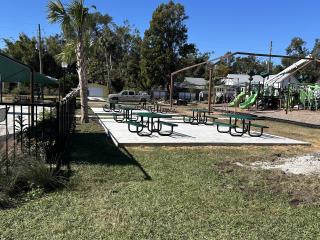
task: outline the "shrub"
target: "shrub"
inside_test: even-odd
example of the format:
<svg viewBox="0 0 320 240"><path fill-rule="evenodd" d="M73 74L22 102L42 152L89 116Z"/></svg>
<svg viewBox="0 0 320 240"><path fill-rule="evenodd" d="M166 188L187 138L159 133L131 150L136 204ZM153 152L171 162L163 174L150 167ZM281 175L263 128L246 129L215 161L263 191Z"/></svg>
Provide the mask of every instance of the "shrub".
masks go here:
<svg viewBox="0 0 320 240"><path fill-rule="evenodd" d="M29 94L29 88L25 86L21 85L22 86L19 86L13 89L11 92L13 95L25 95Z"/></svg>
<svg viewBox="0 0 320 240"><path fill-rule="evenodd" d="M29 199L33 197L41 195L44 192L52 191L65 186L67 182L67 178L56 172L52 169L41 159L29 155L23 154L14 156L10 154L9 159L10 164L7 172L7 164L5 167L4 164L0 165L0 208L5 208L12 205L14 197L21 196L25 199ZM8 161L1 158L0 162Z"/></svg>

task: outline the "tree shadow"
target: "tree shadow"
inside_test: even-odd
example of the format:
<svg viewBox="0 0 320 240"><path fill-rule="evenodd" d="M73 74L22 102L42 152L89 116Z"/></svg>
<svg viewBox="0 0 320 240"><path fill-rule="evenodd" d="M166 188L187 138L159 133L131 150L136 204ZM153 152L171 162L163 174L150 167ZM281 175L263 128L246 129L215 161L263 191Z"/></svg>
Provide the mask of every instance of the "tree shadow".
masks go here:
<svg viewBox="0 0 320 240"><path fill-rule="evenodd" d="M128 178L129 175L136 179L137 177L132 171L138 169L141 177L141 172L143 175L143 179L147 180L151 180L150 176L144 169L141 165L127 149L123 148L119 148L115 146L105 133L93 132L95 133L87 132L76 132L72 137L71 155L71 159L74 164L106 165L110 167L110 171L116 170L118 174L116 177L122 176Z"/></svg>

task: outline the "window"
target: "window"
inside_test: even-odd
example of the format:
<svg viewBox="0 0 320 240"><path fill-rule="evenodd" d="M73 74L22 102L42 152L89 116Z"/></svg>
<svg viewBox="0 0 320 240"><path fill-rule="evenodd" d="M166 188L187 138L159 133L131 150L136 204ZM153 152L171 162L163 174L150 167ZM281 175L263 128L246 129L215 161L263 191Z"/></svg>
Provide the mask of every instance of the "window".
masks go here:
<svg viewBox="0 0 320 240"><path fill-rule="evenodd" d="M123 91L121 95L128 95L127 91Z"/></svg>
<svg viewBox="0 0 320 240"><path fill-rule="evenodd" d="M132 91L129 91L129 95L134 95L136 94Z"/></svg>

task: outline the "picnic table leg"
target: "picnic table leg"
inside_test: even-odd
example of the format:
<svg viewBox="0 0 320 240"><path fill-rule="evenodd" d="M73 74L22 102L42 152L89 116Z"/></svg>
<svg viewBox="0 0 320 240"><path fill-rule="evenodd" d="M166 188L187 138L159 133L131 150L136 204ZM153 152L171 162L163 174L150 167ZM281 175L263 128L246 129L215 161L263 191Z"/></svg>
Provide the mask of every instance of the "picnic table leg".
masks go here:
<svg viewBox="0 0 320 240"><path fill-rule="evenodd" d="M192 117L192 121L190 121L190 124L196 125L199 123L196 122L195 124L195 119L197 122L198 117L198 113L197 116L197 118L195 118L195 111L193 111Z"/></svg>
<svg viewBox="0 0 320 240"><path fill-rule="evenodd" d="M230 133L230 126L229 129L227 131L221 130L219 128L219 124L217 124L217 131L220 133Z"/></svg>
<svg viewBox="0 0 320 240"><path fill-rule="evenodd" d="M247 129L246 131L245 122L245 120L243 119L241 120L242 126L242 131L237 131L237 128L236 127L234 128L236 133L238 133L242 134L246 133ZM235 121L235 125L237 125L237 118Z"/></svg>
<svg viewBox="0 0 320 240"><path fill-rule="evenodd" d="M142 132L143 128L142 126L141 129L140 131L138 126L136 126L136 130L131 130L130 125L129 123L128 125L128 130L132 133L138 133Z"/></svg>
<svg viewBox="0 0 320 240"><path fill-rule="evenodd" d="M162 129L162 124L160 124L160 118L158 118L158 131L159 133Z"/></svg>
<svg viewBox="0 0 320 240"><path fill-rule="evenodd" d="M118 119L118 117L119 116L115 115L113 117L116 122L120 123L124 121L124 117L121 118L123 119Z"/></svg>
<svg viewBox="0 0 320 240"><path fill-rule="evenodd" d="M123 122L124 122L128 119L127 116L127 110L124 110L123 113Z"/></svg>
<svg viewBox="0 0 320 240"><path fill-rule="evenodd" d="M248 130L248 132L249 136L254 137L261 137L263 134L264 128L261 128L260 133L256 134L252 134L251 131L251 121L249 121Z"/></svg>
<svg viewBox="0 0 320 240"><path fill-rule="evenodd" d="M203 117L203 123L206 124L207 123L206 112L204 112Z"/></svg>
<svg viewBox="0 0 320 240"><path fill-rule="evenodd" d="M243 136L243 135L245 132L245 121L246 120L242 119L242 129L241 133L240 131L237 131L237 127L236 126L237 120L235 120L235 125L234 130L236 133L237 134L232 133L232 127L230 127L230 134L231 136L235 136L239 137Z"/></svg>
<svg viewBox="0 0 320 240"><path fill-rule="evenodd" d="M153 117L152 120L153 118L152 122L153 121L152 131L155 132L159 132L160 119L158 117L158 120L154 121Z"/></svg>
<svg viewBox="0 0 320 240"><path fill-rule="evenodd" d="M154 128L154 122L152 117L150 117L152 118L148 117L148 130L151 132L153 132Z"/></svg>
<svg viewBox="0 0 320 240"><path fill-rule="evenodd" d="M143 125L142 130L139 132L137 132L138 135L143 137L145 136L149 136L153 133L149 131L149 123L150 125L149 117L146 123L146 125L144 125L144 119L142 115L141 117L141 124ZM145 128L144 126L146 126L146 129L150 132L146 133L142 133L143 129Z"/></svg>

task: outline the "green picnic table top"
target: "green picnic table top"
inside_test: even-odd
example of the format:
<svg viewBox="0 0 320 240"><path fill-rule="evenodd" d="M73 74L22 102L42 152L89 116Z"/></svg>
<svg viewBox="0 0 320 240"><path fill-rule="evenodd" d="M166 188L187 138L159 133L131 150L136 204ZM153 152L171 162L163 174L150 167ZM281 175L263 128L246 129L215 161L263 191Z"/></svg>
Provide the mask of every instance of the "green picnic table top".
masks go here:
<svg viewBox="0 0 320 240"><path fill-rule="evenodd" d="M221 115L227 117L232 118L246 120L253 120L257 119L257 117L248 115L238 114L223 114Z"/></svg>
<svg viewBox="0 0 320 240"><path fill-rule="evenodd" d="M174 115L162 114L150 112L139 112L137 113L136 114L136 115L141 117L156 118L172 118L173 116Z"/></svg>

